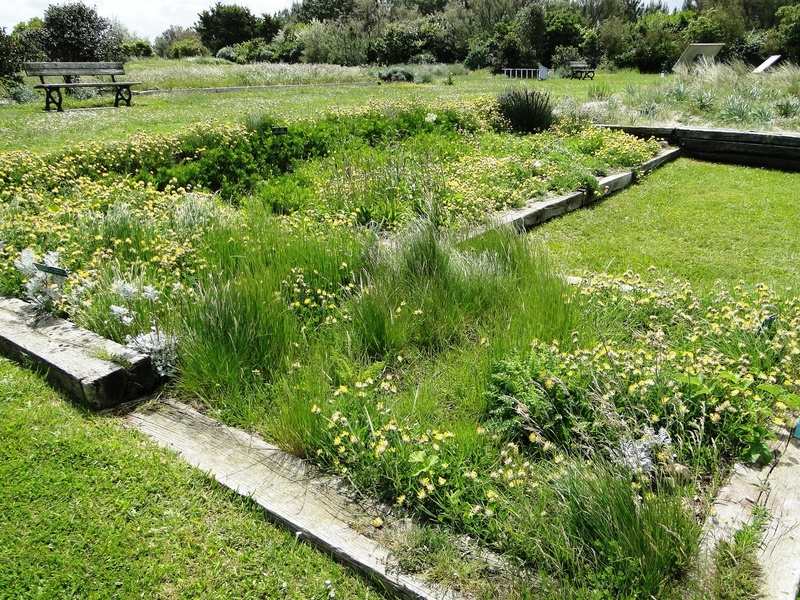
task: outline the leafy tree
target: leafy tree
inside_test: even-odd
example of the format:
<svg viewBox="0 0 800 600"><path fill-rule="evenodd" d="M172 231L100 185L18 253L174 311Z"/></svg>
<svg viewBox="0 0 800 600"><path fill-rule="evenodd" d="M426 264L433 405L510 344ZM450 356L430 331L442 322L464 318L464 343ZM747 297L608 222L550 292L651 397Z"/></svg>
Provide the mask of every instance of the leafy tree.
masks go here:
<svg viewBox="0 0 800 600"><path fill-rule="evenodd" d="M596 29L591 29L586 31L583 43L580 49L582 56L592 65L597 66L602 62L604 54L600 37Z"/></svg>
<svg viewBox="0 0 800 600"><path fill-rule="evenodd" d="M259 27L258 36L264 39L268 43L274 38L285 24L285 20L279 16L275 15L275 16L264 13L261 17Z"/></svg>
<svg viewBox="0 0 800 600"><path fill-rule="evenodd" d="M304 23L309 23L313 20L322 21L348 17L353 11L355 2L352 0L302 0L301 4L295 4L292 10L297 21Z"/></svg>
<svg viewBox="0 0 800 600"><path fill-rule="evenodd" d="M641 6L636 3L629 3L624 0L579 0L577 4L586 23L590 26L595 26L608 20L614 18L618 18L628 21L634 21L639 17L638 13Z"/></svg>
<svg viewBox="0 0 800 600"><path fill-rule="evenodd" d="M627 21L620 17L615 17L602 22L599 28L600 45L604 52L607 60L618 66L631 66L629 59L626 63L626 56L631 57L631 41L633 30L633 25Z"/></svg>
<svg viewBox="0 0 800 600"><path fill-rule="evenodd" d="M789 58L796 63L800 63L800 5L794 5L792 6L783 6L777 12L777 16L779 20L778 35L784 51Z"/></svg>
<svg viewBox="0 0 800 600"><path fill-rule="evenodd" d="M745 21L749 28L766 29L770 29L778 25L779 19L777 12L782 7L798 3L794 0L741 0L741 4L745 17Z"/></svg>
<svg viewBox="0 0 800 600"><path fill-rule="evenodd" d="M681 34L688 24L692 13L684 12L670 15L660 12L645 14L635 25L631 41L631 49L626 53L616 59L620 66L636 67L642 73L656 73L671 67L680 55L683 43L679 40Z"/></svg>
<svg viewBox="0 0 800 600"><path fill-rule="evenodd" d="M20 74L22 67L22 54L13 37L7 34L5 28L0 28L0 85L7 89L16 87L22 84L22 78Z"/></svg>
<svg viewBox="0 0 800 600"><path fill-rule="evenodd" d="M154 50L157 56L164 58L172 58L172 48L174 44L182 40L190 39L194 38L199 40L196 32L191 28L186 28L179 25L172 25L160 35L155 38L154 46Z"/></svg>
<svg viewBox="0 0 800 600"><path fill-rule="evenodd" d="M637 21L644 13L643 2L640 0L623 0L624 8L624 15L627 20L631 22Z"/></svg>
<svg viewBox="0 0 800 600"><path fill-rule="evenodd" d="M198 16L199 20L195 25L195 29L202 43L215 54L223 47L230 46L258 37L261 24L259 18L252 14L248 8L233 4L229 5L218 2L211 9L201 12Z"/></svg>
<svg viewBox="0 0 800 600"><path fill-rule="evenodd" d="M441 13L426 16L420 24L421 52L432 55L436 62L451 63L465 59L467 48L465 40L459 40L451 24Z"/></svg>
<svg viewBox="0 0 800 600"><path fill-rule="evenodd" d="M475 30L475 34L492 35L498 34L495 29L497 24L510 22L515 16L530 0L469 0L468 5L474 21Z"/></svg>
<svg viewBox="0 0 800 600"><path fill-rule="evenodd" d="M529 66L522 64L522 54L516 30L516 24L512 22L497 23L495 37L497 40L497 49L492 58L492 72L496 74L501 73L503 68L510 67L518 67Z"/></svg>
<svg viewBox="0 0 800 600"><path fill-rule="evenodd" d="M39 29L43 26L43 22L41 18L35 17L28 21L18 23L14 28L11 35L17 45L22 56L22 61L30 61L34 62L47 60L47 57L40 45Z"/></svg>
<svg viewBox="0 0 800 600"><path fill-rule="evenodd" d="M37 36L40 46L50 60L66 62L99 61L117 59L122 56L118 38L113 34L111 21L98 15L96 8L87 6L81 2L73 2L56 5L49 5L44 14L42 27L37 30Z"/></svg>
<svg viewBox="0 0 800 600"><path fill-rule="evenodd" d="M404 0L402 4L415 8L423 15L430 15L442 11L447 2L444 0Z"/></svg>
<svg viewBox="0 0 800 600"><path fill-rule="evenodd" d="M486 68L492 66L494 58L498 51L498 45L496 37L477 39L470 47L467 55L464 61L464 65L467 69L476 70Z"/></svg>
<svg viewBox="0 0 800 600"><path fill-rule="evenodd" d="M516 33L520 50L520 59L527 66L532 67L546 59L548 37L547 26L547 20L544 7L538 3L531 3L520 10L516 17Z"/></svg>
<svg viewBox="0 0 800 600"><path fill-rule="evenodd" d="M565 5L546 11L546 27L547 41L543 61L549 65L557 47L580 47L584 39L584 33L579 14L569 5Z"/></svg>
<svg viewBox="0 0 800 600"><path fill-rule="evenodd" d="M273 39L269 45L272 52L272 60L276 61L294 63L299 62L303 51L302 38L301 34L303 29L308 25L300 24L286 24Z"/></svg>
<svg viewBox="0 0 800 600"><path fill-rule="evenodd" d="M420 21L405 21L403 22L391 23L387 26L383 35L377 42L378 61L388 65L408 62L410 58L419 54L423 51L424 45L420 33Z"/></svg>
<svg viewBox="0 0 800 600"><path fill-rule="evenodd" d="M725 41L726 37L724 28L716 17L716 10L712 9L694 20L690 22L685 32L685 38L688 43L712 43Z"/></svg>

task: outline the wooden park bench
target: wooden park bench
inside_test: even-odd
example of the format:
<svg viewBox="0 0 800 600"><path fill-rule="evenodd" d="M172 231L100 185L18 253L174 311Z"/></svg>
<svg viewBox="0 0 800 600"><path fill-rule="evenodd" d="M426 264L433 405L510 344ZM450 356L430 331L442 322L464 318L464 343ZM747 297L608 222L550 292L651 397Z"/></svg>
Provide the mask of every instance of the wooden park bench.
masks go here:
<svg viewBox="0 0 800 600"><path fill-rule="evenodd" d="M49 111L53 105L59 112L63 111L62 104L62 89L94 88L109 88L115 90L115 97L114 106L119 106L120 99L130 106L131 98L131 86L141 84L141 82L116 81L116 76L125 75L123 63L119 62L25 62L24 68L28 76L38 76L41 83L33 87L45 90L46 96L45 110ZM111 81L93 81L89 82L79 81L83 77L96 77L98 76L110 77ZM63 77L63 82L46 82L44 77Z"/></svg>
<svg viewBox="0 0 800 600"><path fill-rule="evenodd" d="M571 71L570 79L593 79L595 73L595 69L590 67L587 60L569 61L569 67Z"/></svg>

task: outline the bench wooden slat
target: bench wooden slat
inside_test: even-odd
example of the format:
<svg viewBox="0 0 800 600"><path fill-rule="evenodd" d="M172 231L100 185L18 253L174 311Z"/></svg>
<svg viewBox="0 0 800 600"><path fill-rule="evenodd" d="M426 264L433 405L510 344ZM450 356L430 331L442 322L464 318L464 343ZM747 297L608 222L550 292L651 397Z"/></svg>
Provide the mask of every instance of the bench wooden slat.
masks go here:
<svg viewBox="0 0 800 600"><path fill-rule="evenodd" d="M51 83L39 84L32 86L36 89L73 88L104 87L128 87L134 85L140 85L142 82L123 81L125 82L91 82L69 83Z"/></svg>
<svg viewBox="0 0 800 600"><path fill-rule="evenodd" d="M43 63L25 63L24 68L28 76L60 76L109 75L125 75L123 63L119 62L100 62L96 63L76 62L45 62Z"/></svg>

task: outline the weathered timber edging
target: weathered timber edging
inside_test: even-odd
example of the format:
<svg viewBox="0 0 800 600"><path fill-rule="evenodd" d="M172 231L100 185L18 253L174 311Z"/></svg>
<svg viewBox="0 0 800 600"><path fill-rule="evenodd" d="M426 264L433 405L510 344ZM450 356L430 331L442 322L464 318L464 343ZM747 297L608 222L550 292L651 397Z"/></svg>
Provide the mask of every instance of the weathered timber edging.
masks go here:
<svg viewBox="0 0 800 600"><path fill-rule="evenodd" d="M618 130L639 137L664 139L683 150L687 157L714 162L719 162L749 166L772 168L790 171L800 171L800 133L779 133L684 127L666 128L662 127L603 125L602 127Z"/></svg>
<svg viewBox="0 0 800 600"><path fill-rule="evenodd" d="M494 219L494 225L510 225L521 230L531 228L551 219L568 213L595 202L605 196L625 188L635 182L637 177L681 156L681 149L666 149L658 156L640 165L636 170L613 175L599 179L600 193L588 193L584 191L579 191L543 200L531 200L521 209L505 212ZM486 230L482 228L472 234L477 235Z"/></svg>
<svg viewBox="0 0 800 600"><path fill-rule="evenodd" d="M330 553L333 557L365 574L397 597L419 600L456 600L462 597L452 590L435 589L416 577L391 572L388 548L354 530L352 526L355 515L352 505L330 485L327 479L316 475L312 467L300 459L286 453L256 437L208 418L188 406L175 402L166 402L155 409L131 413L125 417L127 424L136 427L163 447L179 452L186 462L207 473L222 485L254 500L273 518L304 539Z"/></svg>
<svg viewBox="0 0 800 600"><path fill-rule="evenodd" d="M153 390L157 381L149 356L138 353L89 331L77 327L70 322L43 314L32 305L20 300L0 298L0 352L43 373L50 384L65 391L72 397L88 407L96 409L109 408Z"/></svg>
<svg viewBox="0 0 800 600"><path fill-rule="evenodd" d="M729 483L721 489L714 502L704 530L703 552L708 556L719 540L730 539L734 531L751 521L751 506L758 504L766 508L771 518L764 533L764 539L758 558L763 571L762 591L765 600L793 600L797 597L800 580L800 439L784 437L783 443L777 446L777 459L769 465L760 468L737 464Z"/></svg>
<svg viewBox="0 0 800 600"><path fill-rule="evenodd" d="M174 93L191 93L195 92L210 93L220 93L253 90L291 89L305 87L358 87L379 86L382 82L354 82L332 83L310 83L288 84L278 84L254 86L236 86L222 87L200 88L181 88L159 89L135 91L134 94L141 95L167 94Z"/></svg>

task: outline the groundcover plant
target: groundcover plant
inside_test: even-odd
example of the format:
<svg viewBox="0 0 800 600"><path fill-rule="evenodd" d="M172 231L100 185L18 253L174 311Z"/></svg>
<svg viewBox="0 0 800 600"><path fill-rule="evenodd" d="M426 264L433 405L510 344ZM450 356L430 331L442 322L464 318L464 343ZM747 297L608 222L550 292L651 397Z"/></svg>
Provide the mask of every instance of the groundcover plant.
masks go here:
<svg viewBox="0 0 800 600"><path fill-rule="evenodd" d="M735 459L764 457L772 424L785 422L787 409L797 407L798 304L763 287L696 296L690 284L656 279L587 277L582 286L568 286L530 239L501 229L467 240L463 230L533 196L579 187L599 194L596 176L636 165L658 152L658 145L565 118L555 128L534 136L510 135L490 98L465 106L408 103L346 111L292 124L286 135L277 135L271 118L255 115L239 126L205 123L174 136L139 135L124 143L85 144L41 157L18 152L0 155L0 268L3 294L42 296L55 310L104 335L158 351L179 395L200 401L226 422L255 429L400 509L442 522L519 561L519 596L679 597L686 591L699 536L697 495ZM26 265L40 258L70 271L65 281L45 280L32 287Z"/></svg>

